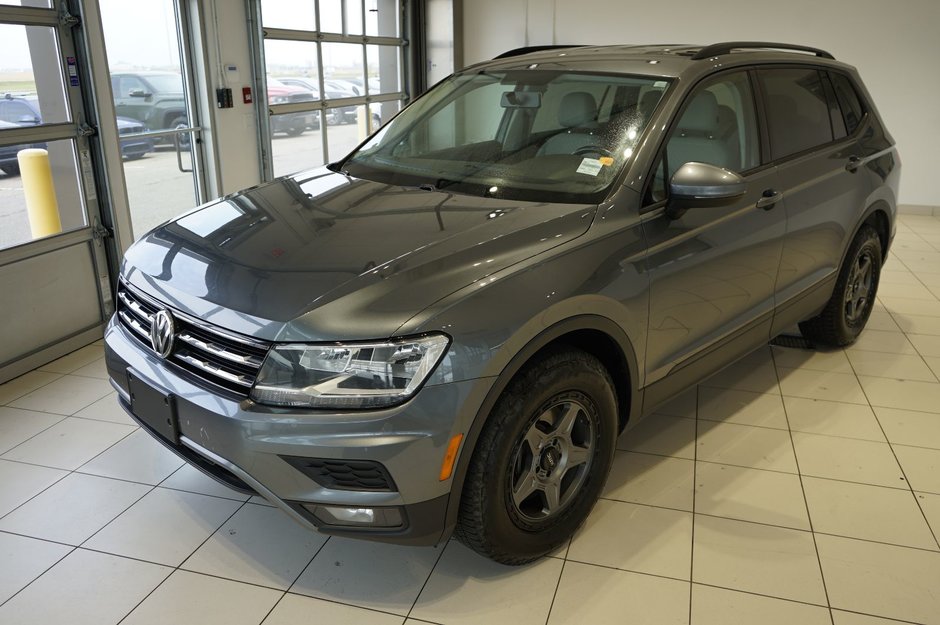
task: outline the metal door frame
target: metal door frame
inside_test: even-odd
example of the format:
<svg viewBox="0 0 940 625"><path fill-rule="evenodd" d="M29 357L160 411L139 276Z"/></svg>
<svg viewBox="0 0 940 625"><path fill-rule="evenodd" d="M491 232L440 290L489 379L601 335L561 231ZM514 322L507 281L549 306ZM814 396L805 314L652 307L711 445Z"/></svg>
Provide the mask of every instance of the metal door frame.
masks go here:
<svg viewBox="0 0 940 625"><path fill-rule="evenodd" d="M38 126L0 130L0 142L6 145L43 141L70 140L75 142L77 175L86 223L83 227L36 241L28 241L0 250L0 268L70 247L87 244L91 253L92 266L97 280L95 286L101 315L98 321L88 327L63 337L56 337L44 345L0 365L0 383L100 338L105 324L113 309L108 257L103 241L111 233L101 225L101 198L107 187L101 185L96 174L96 156L98 152L94 126L88 122L94 119L94 109L88 110L92 88L87 71L78 71L79 85L70 85L65 57L79 58L84 51L79 43L85 35L74 2L61 1L56 8L28 7L0 5L0 24L50 27L55 30L57 43L56 53L72 122L42 124ZM82 59L81 68L87 67L87 59Z"/></svg>

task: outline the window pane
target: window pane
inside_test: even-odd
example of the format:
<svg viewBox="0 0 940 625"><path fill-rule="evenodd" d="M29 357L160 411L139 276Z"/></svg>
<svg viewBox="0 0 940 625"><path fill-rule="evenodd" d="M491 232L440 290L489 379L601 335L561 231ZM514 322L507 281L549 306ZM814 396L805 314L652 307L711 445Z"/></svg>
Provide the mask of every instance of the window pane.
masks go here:
<svg viewBox="0 0 940 625"><path fill-rule="evenodd" d="M340 114L340 110L327 109L328 123L330 117L349 119L351 109L353 123L345 123L329 127L327 133L329 152L329 163L343 158L366 138L366 118L360 125L359 120L360 111L365 107L346 107L342 110L347 111L344 116ZM317 165L327 161L319 161Z"/></svg>
<svg viewBox="0 0 940 625"><path fill-rule="evenodd" d="M345 34L354 35L363 35L363 5L362 0L345 0L346 22L347 29Z"/></svg>
<svg viewBox="0 0 940 625"><path fill-rule="evenodd" d="M402 105L401 101L390 101L392 102L370 103L371 121L370 134L375 131L394 117L400 110Z"/></svg>
<svg viewBox="0 0 940 625"><path fill-rule="evenodd" d="M2 145L4 133L0 129L0 248L21 244L33 240L27 209L23 178L18 164L17 155L22 149L37 148L47 150L51 170L55 205L51 214L58 214L62 232L67 232L87 225L81 188L78 177L77 156L74 140L62 140L45 143Z"/></svg>
<svg viewBox="0 0 940 625"><path fill-rule="evenodd" d="M131 214L132 229L135 238L139 238L158 225L198 205L192 172L193 168L192 154L189 148L192 144L192 133L185 133L173 138L151 139L133 136L138 132L138 128L122 128L119 120L124 171Z"/></svg>
<svg viewBox="0 0 940 625"><path fill-rule="evenodd" d="M359 44L335 43L322 43L324 79L328 82L328 86L339 92L347 92L344 97L353 97L364 95L363 86L364 73L363 62L363 46Z"/></svg>
<svg viewBox="0 0 940 625"><path fill-rule="evenodd" d="M398 0L365 0L366 6L366 34L370 36L400 37L400 28L399 19L400 13Z"/></svg>
<svg viewBox="0 0 940 625"><path fill-rule="evenodd" d="M300 114L293 113L271 116L273 170L275 176L281 176L321 165L324 162L320 126L320 111Z"/></svg>
<svg viewBox="0 0 940 625"><path fill-rule="evenodd" d="M32 55L30 51L50 51L59 50L55 30L49 27L0 24L0 121L20 126L31 126L72 121L66 98L64 78L61 69L59 57L55 54L40 54Z"/></svg>
<svg viewBox="0 0 940 625"><path fill-rule="evenodd" d="M334 33L342 33L342 0L319 0L320 31Z"/></svg>
<svg viewBox="0 0 940 625"><path fill-rule="evenodd" d="M746 73L738 73L709 83L694 94L683 112L667 145L668 180L684 163L692 161L704 162L738 172L753 168L759 164L759 144L753 98Z"/></svg>
<svg viewBox="0 0 940 625"><path fill-rule="evenodd" d="M272 88L288 86L294 89L300 89L313 94L313 99L319 99L317 52L317 44L312 42L277 40L265 40L264 44L265 52L265 63L269 79L268 84L270 98ZM271 77L280 81L277 85L272 84Z"/></svg>
<svg viewBox="0 0 940 625"><path fill-rule="evenodd" d="M21 6L45 8L52 8L52 0L0 0L0 5L6 5Z"/></svg>
<svg viewBox="0 0 940 625"><path fill-rule="evenodd" d="M842 74L831 72L830 75L837 98L845 123L848 134L854 133L861 121L864 111L859 98L849 78Z"/></svg>
<svg viewBox="0 0 940 625"><path fill-rule="evenodd" d="M759 72L766 97L772 156L777 159L832 141L828 104L818 70L788 68L784 69L764 70Z"/></svg>
<svg viewBox="0 0 940 625"><path fill-rule="evenodd" d="M368 85L370 94L387 93L396 93L401 91L400 48L395 46L366 45L368 66Z"/></svg>
<svg viewBox="0 0 940 625"><path fill-rule="evenodd" d="M137 121L153 131L183 128L189 125L185 101L185 86L181 71L179 45L176 36L176 18L172 0L151 1L135 4L134 11L128 11L122 0L101 0L102 19L110 69L115 110L117 117Z"/></svg>
<svg viewBox="0 0 940 625"><path fill-rule="evenodd" d="M265 27L304 30L316 30L315 11L315 0L261 0L262 22Z"/></svg>

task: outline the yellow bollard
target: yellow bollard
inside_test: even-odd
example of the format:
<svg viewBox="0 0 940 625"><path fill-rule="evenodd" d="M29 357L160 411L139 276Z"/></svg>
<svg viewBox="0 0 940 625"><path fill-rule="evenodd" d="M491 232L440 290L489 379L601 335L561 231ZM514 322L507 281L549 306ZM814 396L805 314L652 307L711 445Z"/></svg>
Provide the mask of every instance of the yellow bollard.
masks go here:
<svg viewBox="0 0 940 625"><path fill-rule="evenodd" d="M60 233L62 229L50 164L47 150L43 149L30 148L19 151L17 155L25 197L30 227L33 239L36 239Z"/></svg>

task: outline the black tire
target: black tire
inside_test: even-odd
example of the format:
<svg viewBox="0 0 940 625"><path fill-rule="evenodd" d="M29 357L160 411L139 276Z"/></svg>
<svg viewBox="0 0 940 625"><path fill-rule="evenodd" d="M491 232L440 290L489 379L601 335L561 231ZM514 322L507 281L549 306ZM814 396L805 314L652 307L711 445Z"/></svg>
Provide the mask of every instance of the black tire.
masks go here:
<svg viewBox="0 0 940 625"><path fill-rule="evenodd" d="M171 129L177 129L188 128L188 119L184 116L179 116L172 120L168 126ZM180 148L184 150L189 150L192 136L188 133L184 133L179 135L178 134Z"/></svg>
<svg viewBox="0 0 940 625"><path fill-rule="evenodd" d="M305 131L307 127L298 125L299 126L293 126L288 128L285 132L290 137L294 137L302 135Z"/></svg>
<svg viewBox="0 0 940 625"><path fill-rule="evenodd" d="M507 565L522 565L561 547L585 520L599 497L612 463L618 428L616 396L609 373L595 356L574 348L555 348L525 366L508 385L496 403L475 447L464 485L455 535L464 544L488 558ZM533 490L520 502L513 498L514 483L518 494L527 491L525 484L535 485L538 472L548 471L547 480L555 479L560 485L555 497L557 507L553 512L546 490ZM560 425L567 421L573 425L567 440L570 446L558 451ZM536 431L547 440L536 453L529 437ZM554 419L554 430L548 430L547 419ZM570 460L576 457L584 458L579 465ZM578 437L581 444L572 443Z"/></svg>
<svg viewBox="0 0 940 625"><path fill-rule="evenodd" d="M843 346L853 343L866 325L874 305L883 257L880 238L872 226L866 224L861 227L849 248L842 266L831 298L820 314L799 324L803 336L814 343L827 346Z"/></svg>

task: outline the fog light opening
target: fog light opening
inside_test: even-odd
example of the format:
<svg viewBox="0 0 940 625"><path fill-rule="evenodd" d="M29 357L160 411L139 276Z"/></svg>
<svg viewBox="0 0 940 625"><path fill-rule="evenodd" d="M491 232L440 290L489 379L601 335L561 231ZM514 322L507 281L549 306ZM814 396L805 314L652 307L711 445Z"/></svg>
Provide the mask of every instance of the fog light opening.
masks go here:
<svg viewBox="0 0 940 625"><path fill-rule="evenodd" d="M358 527L393 528L401 526L403 521L400 509L396 507L353 507L331 506L316 504L303 504L304 508L311 512L319 521L326 525Z"/></svg>

